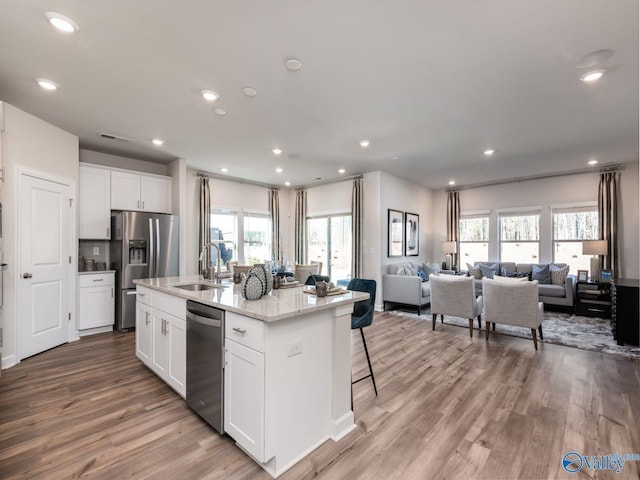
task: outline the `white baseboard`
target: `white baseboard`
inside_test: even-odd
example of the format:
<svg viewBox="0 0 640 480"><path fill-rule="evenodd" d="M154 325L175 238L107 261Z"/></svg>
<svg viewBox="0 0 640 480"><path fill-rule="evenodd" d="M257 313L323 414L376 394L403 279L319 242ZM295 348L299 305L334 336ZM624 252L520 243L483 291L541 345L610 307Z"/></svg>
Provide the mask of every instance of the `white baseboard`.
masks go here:
<svg viewBox="0 0 640 480"><path fill-rule="evenodd" d="M17 364L19 362L16 362L15 354L11 354L13 355L3 356L2 359L2 369L6 369L11 367Z"/></svg>

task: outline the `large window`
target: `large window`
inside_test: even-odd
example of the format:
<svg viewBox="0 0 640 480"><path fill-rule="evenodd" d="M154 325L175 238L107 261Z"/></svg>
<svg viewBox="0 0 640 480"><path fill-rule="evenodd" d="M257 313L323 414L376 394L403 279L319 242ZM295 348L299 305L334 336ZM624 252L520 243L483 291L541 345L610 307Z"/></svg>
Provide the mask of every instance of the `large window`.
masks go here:
<svg viewBox="0 0 640 480"><path fill-rule="evenodd" d="M322 261L322 269L321 274L329 276L332 281L351 278L352 240L351 215L337 215L333 216L317 217L307 219L308 235L308 242L307 249L309 261Z"/></svg>
<svg viewBox="0 0 640 480"><path fill-rule="evenodd" d="M499 216L500 248L500 260L519 263L539 263L539 247L540 235L539 230L540 212L536 210L537 211L501 212Z"/></svg>
<svg viewBox="0 0 640 480"><path fill-rule="evenodd" d="M466 267L466 263L472 264L477 261L487 261L489 257L489 252L488 248L489 242L489 214L480 214L478 215L462 215L459 224L460 251L459 253L460 263L459 267L462 268Z"/></svg>
<svg viewBox="0 0 640 480"><path fill-rule="evenodd" d="M211 239L213 243L216 239L221 250L222 265L231 260L236 261L243 265L250 265L263 262L271 259L271 222L268 214L254 213L239 211L218 209L212 210L211 217ZM212 248L211 256L214 265L216 261L216 251Z"/></svg>
<svg viewBox="0 0 640 480"><path fill-rule="evenodd" d="M598 214L596 205L587 206L560 208L552 208L553 228L553 261L557 263L565 263L570 265L570 272L575 274L579 270L590 270L590 256L582 254L582 241L598 239Z"/></svg>
<svg viewBox="0 0 640 480"><path fill-rule="evenodd" d="M266 260L271 260L271 222L268 215L252 214L244 213L244 243L243 256L245 265L251 265L257 263L262 263Z"/></svg>

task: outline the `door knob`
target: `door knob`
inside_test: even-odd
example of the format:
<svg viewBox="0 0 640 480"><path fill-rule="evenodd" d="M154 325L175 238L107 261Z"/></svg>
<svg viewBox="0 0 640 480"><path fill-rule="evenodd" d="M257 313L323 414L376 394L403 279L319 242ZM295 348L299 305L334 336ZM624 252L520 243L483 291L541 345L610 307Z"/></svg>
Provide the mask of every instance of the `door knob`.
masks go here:
<svg viewBox="0 0 640 480"><path fill-rule="evenodd" d="M23 276L23 278L28 279L28 278L32 278L32 274L30 273L24 273Z"/></svg>

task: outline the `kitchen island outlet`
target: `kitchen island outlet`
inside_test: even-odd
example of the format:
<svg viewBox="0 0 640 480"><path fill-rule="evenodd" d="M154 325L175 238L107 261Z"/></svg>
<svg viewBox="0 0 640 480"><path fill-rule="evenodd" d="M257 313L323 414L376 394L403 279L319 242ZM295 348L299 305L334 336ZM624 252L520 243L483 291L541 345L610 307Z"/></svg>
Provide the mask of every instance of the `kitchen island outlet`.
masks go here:
<svg viewBox="0 0 640 480"><path fill-rule="evenodd" d="M140 306L137 310L136 349L138 357L183 396L186 348L186 338L177 331L175 341L172 337L171 318L168 322L169 340L159 341L159 347L166 358L164 371L153 367L155 337L152 332L154 311L165 312L171 317L185 316L178 311L190 300L225 310L224 371L224 429L240 447L275 478L281 474L329 439L337 441L355 428L351 402L351 315L354 303L368 298L368 293L347 291L343 294L320 298L304 292L303 288L277 289L258 300L251 301L243 298L238 285L226 284L222 287L202 290L185 290L185 284L207 284L196 277L170 277L157 279L136 280Z"/></svg>

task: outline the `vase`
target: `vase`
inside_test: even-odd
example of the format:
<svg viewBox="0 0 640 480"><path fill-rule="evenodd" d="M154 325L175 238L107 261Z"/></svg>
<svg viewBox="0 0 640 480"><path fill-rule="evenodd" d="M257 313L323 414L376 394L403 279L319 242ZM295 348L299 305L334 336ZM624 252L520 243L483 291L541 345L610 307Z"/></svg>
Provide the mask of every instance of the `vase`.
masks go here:
<svg viewBox="0 0 640 480"><path fill-rule="evenodd" d="M248 300L256 300L262 297L264 293L264 285L260 277L256 274L250 272L242 282L241 285L240 290L243 297Z"/></svg>
<svg viewBox="0 0 640 480"><path fill-rule="evenodd" d="M249 271L249 273L253 273L257 275L261 280L263 284L263 294L267 294L271 292L273 285L273 278L271 272L266 268L264 264L255 264Z"/></svg>

